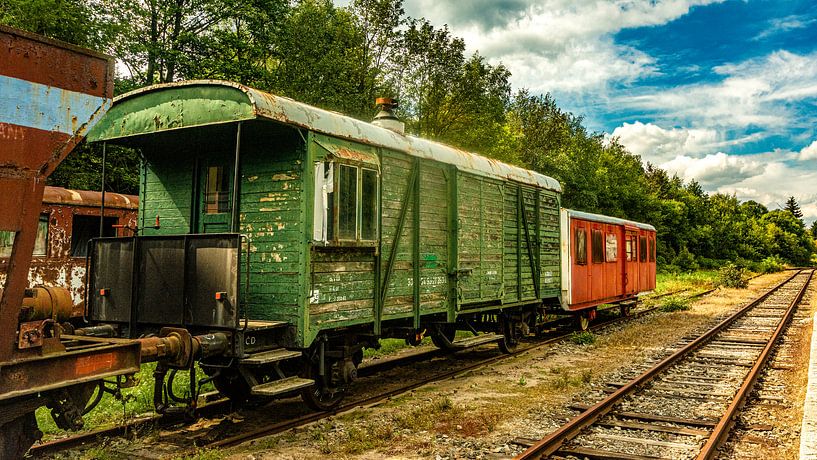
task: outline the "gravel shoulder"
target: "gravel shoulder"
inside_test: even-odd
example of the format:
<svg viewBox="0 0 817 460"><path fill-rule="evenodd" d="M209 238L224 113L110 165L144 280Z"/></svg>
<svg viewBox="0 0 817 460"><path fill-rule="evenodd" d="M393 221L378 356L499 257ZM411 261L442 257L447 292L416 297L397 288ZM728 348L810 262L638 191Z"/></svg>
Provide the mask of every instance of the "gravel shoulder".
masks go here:
<svg viewBox="0 0 817 460"><path fill-rule="evenodd" d="M217 456L233 459L322 459L327 457L356 459L475 458L506 458L523 450L512 441L519 437L540 439L577 413L567 407L574 402L591 403L605 397L606 382L621 380L646 362L668 353L682 338L706 327L791 274L779 273L752 279L748 290L721 289L693 304L690 310L654 314L620 325L610 327L597 334L592 344L579 345L568 341L519 355L496 365L453 379L426 386L373 407L360 408L294 431L262 439L229 451L219 452Z"/></svg>

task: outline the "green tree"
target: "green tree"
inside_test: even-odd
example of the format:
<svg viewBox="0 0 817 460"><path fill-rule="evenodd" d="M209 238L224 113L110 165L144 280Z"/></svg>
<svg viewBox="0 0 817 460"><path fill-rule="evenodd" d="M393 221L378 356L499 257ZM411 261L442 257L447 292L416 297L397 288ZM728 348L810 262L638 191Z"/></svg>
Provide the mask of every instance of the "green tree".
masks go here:
<svg viewBox="0 0 817 460"><path fill-rule="evenodd" d="M784 208L785 210L790 212L795 217L802 220L803 214L797 201L794 196L790 196L787 201Z"/></svg>
<svg viewBox="0 0 817 460"><path fill-rule="evenodd" d="M97 12L99 4L90 0L0 0L0 23L81 46L100 49L108 37L108 25Z"/></svg>

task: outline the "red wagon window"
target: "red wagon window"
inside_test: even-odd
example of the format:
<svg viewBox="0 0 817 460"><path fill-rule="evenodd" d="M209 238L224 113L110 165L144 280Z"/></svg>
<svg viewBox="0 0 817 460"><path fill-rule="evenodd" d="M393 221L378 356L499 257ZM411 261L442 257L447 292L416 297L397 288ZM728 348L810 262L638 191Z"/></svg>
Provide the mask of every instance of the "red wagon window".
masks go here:
<svg viewBox="0 0 817 460"><path fill-rule="evenodd" d="M613 262L617 261L618 246L617 243L617 236L612 233L606 234L605 249L605 260L608 262Z"/></svg>
<svg viewBox="0 0 817 460"><path fill-rule="evenodd" d="M655 238L651 236L650 241L650 253L649 258L650 256L650 262L655 262L656 260L656 247Z"/></svg>
<svg viewBox="0 0 817 460"><path fill-rule="evenodd" d="M592 232L592 255L593 263L602 263L604 260L604 248L603 235L601 230L594 229Z"/></svg>
<svg viewBox="0 0 817 460"><path fill-rule="evenodd" d="M577 265L587 265L586 231L583 229L576 229L575 234L575 248L576 246L575 255L575 260Z"/></svg>
<svg viewBox="0 0 817 460"><path fill-rule="evenodd" d="M645 236L641 236L640 239L639 244L640 248L639 255L640 262L646 262L647 260L647 239Z"/></svg>

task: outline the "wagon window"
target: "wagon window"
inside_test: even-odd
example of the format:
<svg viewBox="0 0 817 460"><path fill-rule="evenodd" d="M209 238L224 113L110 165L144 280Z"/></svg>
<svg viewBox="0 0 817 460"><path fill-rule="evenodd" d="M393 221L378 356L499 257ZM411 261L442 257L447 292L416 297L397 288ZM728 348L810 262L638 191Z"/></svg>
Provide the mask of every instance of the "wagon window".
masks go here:
<svg viewBox="0 0 817 460"><path fill-rule="evenodd" d="M205 214L211 214L224 213L229 212L229 184L228 169L223 166L210 166L207 170L207 174L205 188Z"/></svg>
<svg viewBox="0 0 817 460"><path fill-rule="evenodd" d="M9 231L2 231L0 234L0 257L7 258L11 256L12 251L16 233Z"/></svg>
<svg viewBox="0 0 817 460"><path fill-rule="evenodd" d="M641 236L639 241L640 249L639 254L640 252L640 256L639 258L641 262L646 262L647 260L647 239L645 236Z"/></svg>
<svg viewBox="0 0 817 460"><path fill-rule="evenodd" d="M34 249L32 255L35 256L43 256L47 255L48 227L49 218L48 214L41 214L39 219ZM8 231L0 232L0 258L7 258L11 256L16 233Z"/></svg>
<svg viewBox="0 0 817 460"><path fill-rule="evenodd" d="M361 240L373 241L377 239L377 197L378 193L377 186L377 171L369 169L362 169L361 203L362 201L361 212Z"/></svg>
<svg viewBox="0 0 817 460"><path fill-rule="evenodd" d="M577 265L586 265L587 263L586 233L585 229L576 229L575 234L576 249L575 254L575 260Z"/></svg>
<svg viewBox="0 0 817 460"><path fill-rule="evenodd" d="M650 262L655 262L656 260L656 246L655 239L654 237L650 237L650 250L649 252Z"/></svg>
<svg viewBox="0 0 817 460"><path fill-rule="evenodd" d="M617 236L611 232L606 235L606 245L605 258L607 262L615 262L617 259L617 253L618 249L617 242Z"/></svg>
<svg viewBox="0 0 817 460"><path fill-rule="evenodd" d="M633 244L634 240L632 238L628 237L626 239L626 261L630 261L634 260L634 251Z"/></svg>
<svg viewBox="0 0 817 460"><path fill-rule="evenodd" d="M111 237L116 236L116 230L113 226L119 221L116 217L105 217L103 223L103 234L99 235L99 216L87 215L74 215L73 218L71 238L71 257L85 257L87 254L88 242L92 239L100 236L107 237Z"/></svg>
<svg viewBox="0 0 817 460"><path fill-rule="evenodd" d="M592 255L593 263L602 263L604 260L604 250L603 235L601 230L594 229L592 232Z"/></svg>
<svg viewBox="0 0 817 460"><path fill-rule="evenodd" d="M355 240L357 237L356 226L357 222L358 190L357 186L358 180L358 168L344 165L340 165L339 171L338 220L338 237L342 240Z"/></svg>
<svg viewBox="0 0 817 460"><path fill-rule="evenodd" d="M39 219L37 232L33 254L33 256L47 256L48 233L49 215L47 214L41 214Z"/></svg>

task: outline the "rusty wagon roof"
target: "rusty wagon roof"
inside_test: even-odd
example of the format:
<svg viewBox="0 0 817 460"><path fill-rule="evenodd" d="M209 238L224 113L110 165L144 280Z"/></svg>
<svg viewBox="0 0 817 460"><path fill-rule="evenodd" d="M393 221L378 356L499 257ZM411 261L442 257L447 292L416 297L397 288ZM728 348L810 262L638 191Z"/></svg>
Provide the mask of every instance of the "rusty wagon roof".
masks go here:
<svg viewBox="0 0 817 460"><path fill-rule="evenodd" d="M618 225L627 225L650 231L656 231L655 227L649 224L603 215L591 213L568 209L565 209L569 217L596 222L613 224Z"/></svg>
<svg viewBox="0 0 817 460"><path fill-rule="evenodd" d="M60 187L46 186L43 198L43 203L48 204L54 204L76 206L100 207L102 199L101 192L84 190L73 190ZM138 209L138 197L133 195L128 195L111 192L105 192L105 204L106 208L117 209L130 209L134 210Z"/></svg>
<svg viewBox="0 0 817 460"><path fill-rule="evenodd" d="M122 95L115 100L112 109L89 135L89 141L113 140L161 131L263 118L362 143L404 152L411 155L455 165L462 170L499 178L508 179L561 192L559 181L542 174L429 140L400 134L342 114L317 108L288 98L271 94L236 83L216 80L195 80L191 81L150 86Z"/></svg>

